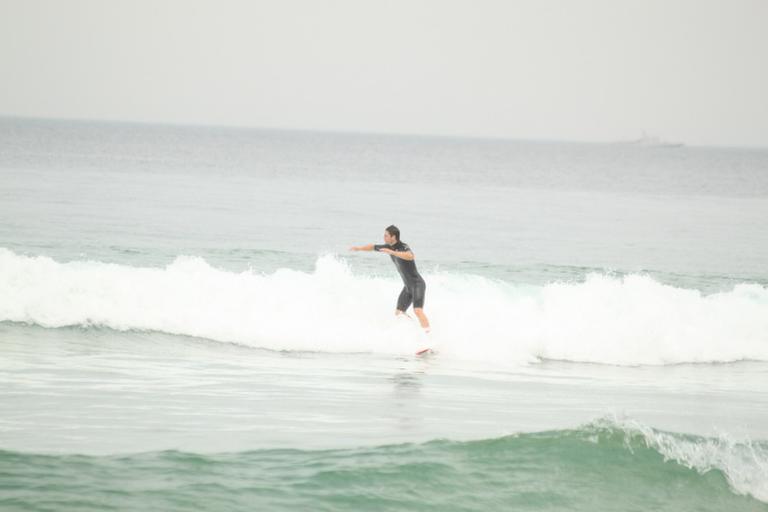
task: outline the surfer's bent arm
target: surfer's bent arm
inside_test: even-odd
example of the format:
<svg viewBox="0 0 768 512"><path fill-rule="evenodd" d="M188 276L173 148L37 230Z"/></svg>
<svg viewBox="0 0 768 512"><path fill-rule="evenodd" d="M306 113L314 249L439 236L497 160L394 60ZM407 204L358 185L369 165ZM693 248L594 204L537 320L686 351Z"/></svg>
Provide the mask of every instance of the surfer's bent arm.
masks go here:
<svg viewBox="0 0 768 512"><path fill-rule="evenodd" d="M392 253L391 254L402 259L410 261L414 260L414 255L410 250L408 251L392 251Z"/></svg>
<svg viewBox="0 0 768 512"><path fill-rule="evenodd" d="M396 251L389 249L380 249L380 252L384 252L393 256L406 260L410 261L414 260L414 256L411 250L403 251Z"/></svg>
<svg viewBox="0 0 768 512"><path fill-rule="evenodd" d="M358 246L354 246L349 249L352 251L373 251L374 249L374 244L367 244L369 245Z"/></svg>

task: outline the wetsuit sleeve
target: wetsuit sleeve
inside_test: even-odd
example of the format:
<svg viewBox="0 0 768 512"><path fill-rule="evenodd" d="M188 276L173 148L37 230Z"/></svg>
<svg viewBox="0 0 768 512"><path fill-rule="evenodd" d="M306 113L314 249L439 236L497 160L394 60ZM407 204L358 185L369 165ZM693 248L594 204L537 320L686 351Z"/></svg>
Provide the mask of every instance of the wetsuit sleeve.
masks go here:
<svg viewBox="0 0 768 512"><path fill-rule="evenodd" d="M374 251L379 251L383 248L387 247L387 245L374 245L373 247Z"/></svg>

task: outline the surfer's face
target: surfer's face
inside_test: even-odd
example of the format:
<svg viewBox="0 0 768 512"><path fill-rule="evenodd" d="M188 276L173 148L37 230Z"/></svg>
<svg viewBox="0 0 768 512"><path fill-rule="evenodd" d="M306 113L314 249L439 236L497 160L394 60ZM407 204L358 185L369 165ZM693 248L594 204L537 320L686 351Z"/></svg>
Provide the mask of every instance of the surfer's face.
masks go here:
<svg viewBox="0 0 768 512"><path fill-rule="evenodd" d="M397 239L387 231L385 229L384 236L384 240L386 244L391 245L397 242Z"/></svg>

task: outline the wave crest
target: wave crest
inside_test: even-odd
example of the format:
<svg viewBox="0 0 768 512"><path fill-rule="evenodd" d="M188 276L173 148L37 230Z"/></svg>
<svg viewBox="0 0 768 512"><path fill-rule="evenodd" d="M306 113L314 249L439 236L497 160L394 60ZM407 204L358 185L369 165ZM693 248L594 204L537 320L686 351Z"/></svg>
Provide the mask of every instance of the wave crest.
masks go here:
<svg viewBox="0 0 768 512"><path fill-rule="evenodd" d="M330 254L319 257L313 273L284 269L266 275L251 271L236 273L215 268L199 257L181 256L164 268L144 268L90 261L57 262L50 258L22 256L0 248L0 321L26 322L51 327L100 325L118 330L153 330L278 350L407 353L424 340L416 322L393 318L394 306L401 284L396 278L355 275L346 261ZM425 309L433 324L432 342L445 356L515 364L547 359L625 365L768 360L768 288L755 284L739 284L731 291L704 296L700 291L664 285L643 274L615 277L591 273L584 282L531 286L498 281L472 275L438 273L425 275L428 287Z"/></svg>

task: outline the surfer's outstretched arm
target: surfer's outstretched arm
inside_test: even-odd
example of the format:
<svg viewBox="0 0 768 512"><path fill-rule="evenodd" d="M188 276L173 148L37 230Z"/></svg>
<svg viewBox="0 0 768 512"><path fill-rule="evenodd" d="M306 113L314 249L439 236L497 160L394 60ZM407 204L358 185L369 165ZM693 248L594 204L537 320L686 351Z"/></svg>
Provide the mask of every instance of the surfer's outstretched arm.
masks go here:
<svg viewBox="0 0 768 512"><path fill-rule="evenodd" d="M374 249L374 244L369 244L367 245L350 247L350 251L373 251Z"/></svg>

